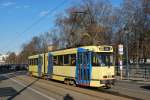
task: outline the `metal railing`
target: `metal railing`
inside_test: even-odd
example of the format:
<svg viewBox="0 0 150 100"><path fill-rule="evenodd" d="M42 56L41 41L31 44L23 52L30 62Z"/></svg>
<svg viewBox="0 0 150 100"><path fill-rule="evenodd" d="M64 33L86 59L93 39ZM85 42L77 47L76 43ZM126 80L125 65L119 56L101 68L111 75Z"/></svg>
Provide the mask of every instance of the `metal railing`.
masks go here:
<svg viewBox="0 0 150 100"><path fill-rule="evenodd" d="M140 79L143 80L150 80L150 64L141 64L137 65L133 64L128 66L129 67L128 70L129 76L127 76L126 71L126 66L123 67L123 77L126 78L133 79L131 78L136 78L140 80ZM120 75L120 71L119 67L116 67L116 75L120 76L118 75Z"/></svg>

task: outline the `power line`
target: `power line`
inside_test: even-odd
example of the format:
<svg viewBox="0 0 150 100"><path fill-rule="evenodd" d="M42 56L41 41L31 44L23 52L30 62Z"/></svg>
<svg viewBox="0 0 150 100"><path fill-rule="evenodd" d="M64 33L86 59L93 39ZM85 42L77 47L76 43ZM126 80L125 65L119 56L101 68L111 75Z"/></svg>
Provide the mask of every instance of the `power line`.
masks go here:
<svg viewBox="0 0 150 100"><path fill-rule="evenodd" d="M29 30L34 26L44 19L45 18L50 15L60 7L64 5L66 1L67 0L63 0L63 2L62 2L54 8L53 9L49 11L49 13L40 18L36 21L34 22L21 33L23 33L27 32Z"/></svg>
<svg viewBox="0 0 150 100"><path fill-rule="evenodd" d="M64 0L58 5L57 6L50 10L48 14L46 14L45 16L41 17L39 19L32 23L29 27L28 27L23 31L21 33L24 33L26 32L35 26L35 25L38 24L39 22L42 21L44 18L46 18L47 16L51 15L52 13L55 12L58 8L62 7L66 3L66 0ZM9 44L2 48L6 48L7 46L13 43L13 41L10 41L10 43L8 43ZM17 38L17 36L15 38ZM19 32L20 33L20 32ZM12 46L12 45L11 46Z"/></svg>

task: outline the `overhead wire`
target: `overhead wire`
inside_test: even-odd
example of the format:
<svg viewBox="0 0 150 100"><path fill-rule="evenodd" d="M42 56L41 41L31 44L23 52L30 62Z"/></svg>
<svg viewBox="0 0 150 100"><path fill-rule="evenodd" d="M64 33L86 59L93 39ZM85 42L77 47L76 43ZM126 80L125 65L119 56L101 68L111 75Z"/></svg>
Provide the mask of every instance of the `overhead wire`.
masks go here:
<svg viewBox="0 0 150 100"><path fill-rule="evenodd" d="M50 12L45 15L41 17L34 22L26 28L21 32L19 32L19 34L22 33L21 34L25 33L31 29L45 18L48 16L49 16L54 13L57 9L63 6L66 2L66 0L63 0L62 2L55 7L49 11ZM12 45L10 45L11 44L15 41L13 40L9 42L8 45L4 46L6 47L2 47L5 48L9 45L10 46L14 46ZM17 39L18 35L17 37L17 34L15 38Z"/></svg>
<svg viewBox="0 0 150 100"><path fill-rule="evenodd" d="M22 32L20 33L24 33L31 29L31 28L37 24L45 18L50 15L54 12L59 8L65 4L66 0L62 0L64 1L62 2L58 5L49 11L49 13L48 13L42 17L41 17L36 21L34 22Z"/></svg>

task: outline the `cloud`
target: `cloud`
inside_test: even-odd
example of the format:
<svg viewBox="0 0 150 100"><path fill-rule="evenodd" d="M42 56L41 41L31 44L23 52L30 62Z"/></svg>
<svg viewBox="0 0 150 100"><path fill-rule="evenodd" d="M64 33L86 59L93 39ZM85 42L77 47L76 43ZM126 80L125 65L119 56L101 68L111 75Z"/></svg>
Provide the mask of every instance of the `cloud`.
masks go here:
<svg viewBox="0 0 150 100"><path fill-rule="evenodd" d="M24 5L23 8L30 8L30 6L28 5Z"/></svg>
<svg viewBox="0 0 150 100"><path fill-rule="evenodd" d="M0 5L3 7L7 7L11 6L15 4L15 2L5 2Z"/></svg>
<svg viewBox="0 0 150 100"><path fill-rule="evenodd" d="M22 8L20 6L16 6L15 8Z"/></svg>
<svg viewBox="0 0 150 100"><path fill-rule="evenodd" d="M13 6L13 7L18 9L21 8L25 8L23 9L30 8L30 5L24 5L22 6L18 5L14 2L7 1L9 2L4 2L0 4L0 6L1 8ZM15 6L14 7L14 5L15 5Z"/></svg>
<svg viewBox="0 0 150 100"><path fill-rule="evenodd" d="M39 15L41 17L48 15L50 11L48 10L44 10L46 11L41 11Z"/></svg>
<svg viewBox="0 0 150 100"><path fill-rule="evenodd" d="M23 6L17 6L14 8L20 9L18 8L22 8L26 9L31 7L29 5L25 5Z"/></svg>

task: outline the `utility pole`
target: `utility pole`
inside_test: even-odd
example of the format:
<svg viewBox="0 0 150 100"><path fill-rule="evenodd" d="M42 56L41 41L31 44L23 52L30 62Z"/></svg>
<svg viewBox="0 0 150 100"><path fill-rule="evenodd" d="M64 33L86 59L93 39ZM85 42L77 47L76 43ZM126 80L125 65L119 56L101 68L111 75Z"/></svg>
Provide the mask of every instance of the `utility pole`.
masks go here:
<svg viewBox="0 0 150 100"><path fill-rule="evenodd" d="M45 48L46 50L45 43L44 45L44 76L45 74L45 52L46 54Z"/></svg>
<svg viewBox="0 0 150 100"><path fill-rule="evenodd" d="M126 76L128 80L129 78L129 65L128 60L129 62L128 53L128 40L129 34L127 32L125 35L126 47Z"/></svg>

